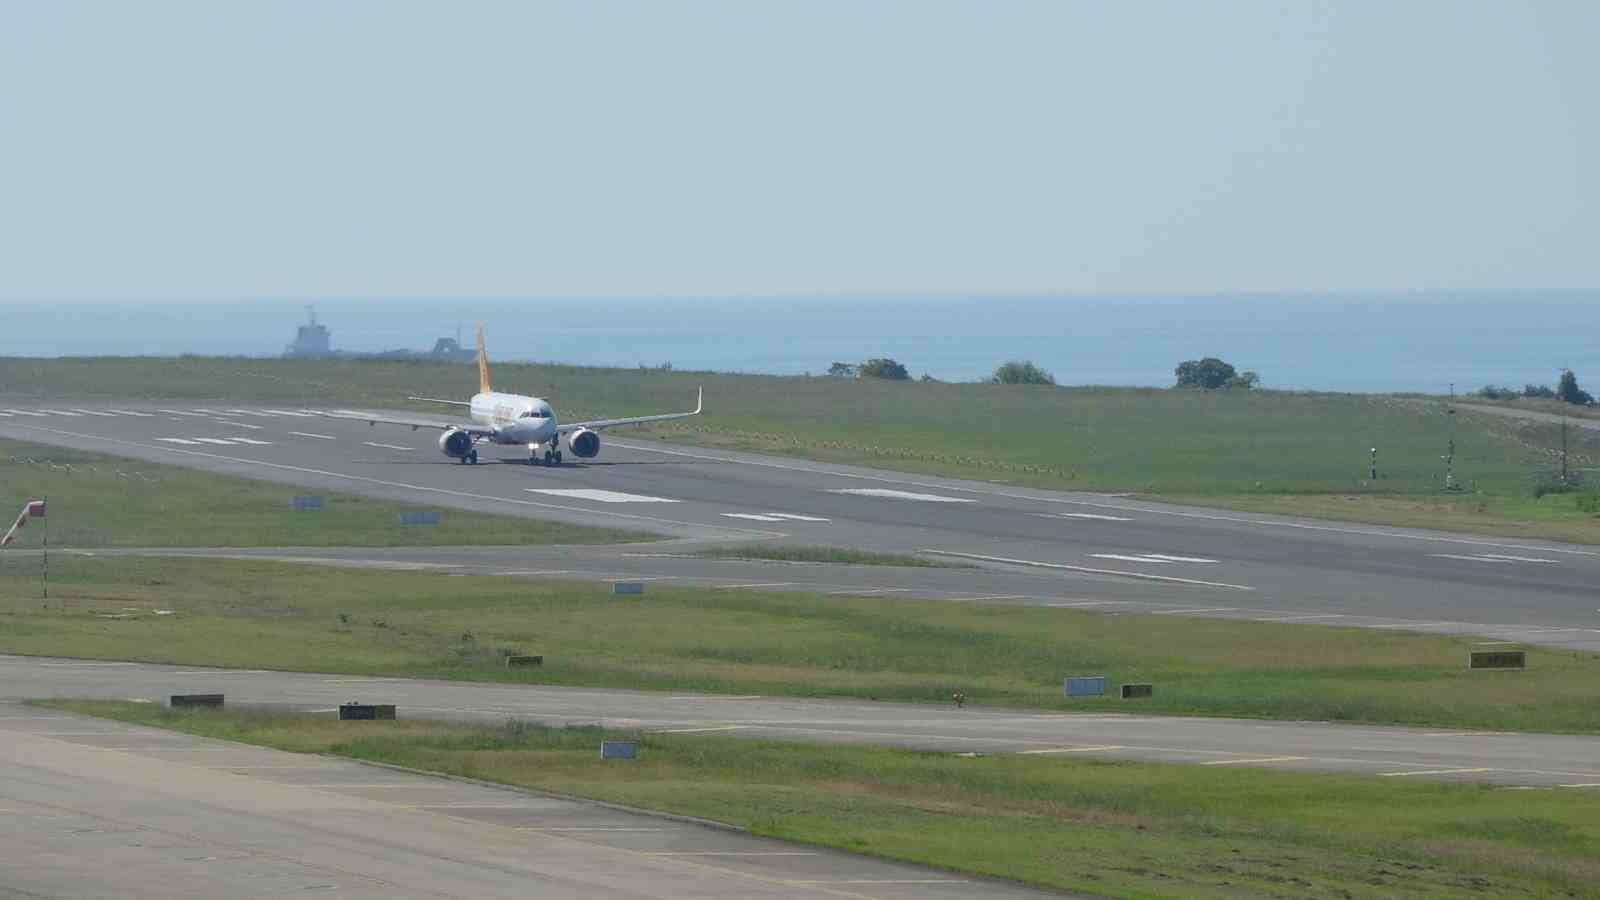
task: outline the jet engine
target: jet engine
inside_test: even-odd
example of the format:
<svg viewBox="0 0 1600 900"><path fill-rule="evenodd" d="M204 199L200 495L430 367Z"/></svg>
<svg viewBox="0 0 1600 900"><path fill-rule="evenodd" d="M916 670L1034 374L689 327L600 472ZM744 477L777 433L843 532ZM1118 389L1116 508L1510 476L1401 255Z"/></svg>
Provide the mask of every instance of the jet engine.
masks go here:
<svg viewBox="0 0 1600 900"><path fill-rule="evenodd" d="M444 455L456 459L462 459L468 457L473 451L473 438L468 432L456 429L444 431L439 440L439 446Z"/></svg>
<svg viewBox="0 0 1600 900"><path fill-rule="evenodd" d="M580 428L568 434L568 444L574 456L581 458L594 458L600 451L600 437L596 432Z"/></svg>

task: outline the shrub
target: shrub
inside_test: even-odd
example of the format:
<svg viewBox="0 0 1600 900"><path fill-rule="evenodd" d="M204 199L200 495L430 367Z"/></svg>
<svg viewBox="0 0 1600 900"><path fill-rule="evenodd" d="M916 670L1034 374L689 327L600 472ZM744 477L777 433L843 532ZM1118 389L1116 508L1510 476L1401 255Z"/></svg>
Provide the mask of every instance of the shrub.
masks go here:
<svg viewBox="0 0 1600 900"><path fill-rule="evenodd" d="M1009 361L996 368L991 380L994 384L1021 384L1052 385L1056 383L1053 375L1030 361Z"/></svg>
<svg viewBox="0 0 1600 900"><path fill-rule="evenodd" d="M1508 400L1516 398L1520 394L1515 389L1508 387L1490 385L1486 385L1475 393L1480 397L1492 400Z"/></svg>
<svg viewBox="0 0 1600 900"><path fill-rule="evenodd" d="M909 373L905 366L895 360L887 358L874 358L862 363L858 369L858 377L870 377L894 380L909 380Z"/></svg>
<svg viewBox="0 0 1600 900"><path fill-rule="evenodd" d="M1176 366L1177 387L1197 387L1207 389L1214 389L1226 386L1240 377L1232 365L1214 357L1207 357L1202 359L1185 361Z"/></svg>
<svg viewBox="0 0 1600 900"><path fill-rule="evenodd" d="M1528 384L1523 391L1523 396L1527 397L1547 399L1554 399L1556 395L1554 390L1547 386Z"/></svg>

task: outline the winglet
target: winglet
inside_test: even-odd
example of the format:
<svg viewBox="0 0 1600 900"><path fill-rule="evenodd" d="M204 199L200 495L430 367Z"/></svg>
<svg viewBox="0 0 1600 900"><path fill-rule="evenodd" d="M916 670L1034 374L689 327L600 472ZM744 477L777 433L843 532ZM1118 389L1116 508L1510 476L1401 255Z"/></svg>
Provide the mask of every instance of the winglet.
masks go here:
<svg viewBox="0 0 1600 900"><path fill-rule="evenodd" d="M480 381L480 393L488 393L492 391L489 373L485 344L484 328L482 323L479 323L477 336L478 352L478 362Z"/></svg>
<svg viewBox="0 0 1600 900"><path fill-rule="evenodd" d="M697 405L694 414L698 415L702 412L703 406L703 385L701 385L698 390L697 401Z"/></svg>

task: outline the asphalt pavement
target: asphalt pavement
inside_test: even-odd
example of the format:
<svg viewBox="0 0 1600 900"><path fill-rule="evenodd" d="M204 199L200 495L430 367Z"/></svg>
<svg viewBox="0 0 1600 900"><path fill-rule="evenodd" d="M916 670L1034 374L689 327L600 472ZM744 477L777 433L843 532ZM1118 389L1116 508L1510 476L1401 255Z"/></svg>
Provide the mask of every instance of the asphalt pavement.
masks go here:
<svg viewBox="0 0 1600 900"><path fill-rule="evenodd" d="M1326 624L1358 624L1486 634L1584 649L1600 649L1600 548L1288 518L1143 502L1124 497L1056 492L680 446L606 433L600 457L552 468L530 465L520 448L483 445L484 465L462 466L437 451L437 433L326 417L309 410L168 403L84 404L2 401L0 435L296 485L308 491L340 491L458 509L652 531L684 540L715 543L779 540L931 555L976 564L997 575L976 581L959 570L932 570L898 579L947 579L963 597L1023 595L1061 603L1126 602L1170 609ZM642 572L635 557L634 574L685 577L688 563L659 558ZM753 582L786 581L784 568L746 569Z"/></svg>

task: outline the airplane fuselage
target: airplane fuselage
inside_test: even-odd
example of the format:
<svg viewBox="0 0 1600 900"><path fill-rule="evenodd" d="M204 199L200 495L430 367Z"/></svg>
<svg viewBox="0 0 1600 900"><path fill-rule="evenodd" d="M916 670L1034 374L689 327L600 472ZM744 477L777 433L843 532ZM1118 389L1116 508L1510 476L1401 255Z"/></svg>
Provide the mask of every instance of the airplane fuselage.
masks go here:
<svg viewBox="0 0 1600 900"><path fill-rule="evenodd" d="M557 439L558 425L551 405L541 398L497 392L480 392L469 400L470 417L474 423L493 427L493 441L504 444L550 445Z"/></svg>

